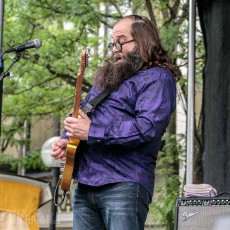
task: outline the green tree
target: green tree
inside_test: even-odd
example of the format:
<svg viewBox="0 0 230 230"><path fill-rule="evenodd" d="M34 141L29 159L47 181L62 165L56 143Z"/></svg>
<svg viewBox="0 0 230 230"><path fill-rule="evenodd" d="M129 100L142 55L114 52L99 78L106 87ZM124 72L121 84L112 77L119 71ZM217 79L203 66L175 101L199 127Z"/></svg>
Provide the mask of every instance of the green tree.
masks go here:
<svg viewBox="0 0 230 230"><path fill-rule="evenodd" d="M80 54L82 49L87 46L98 49L98 45L104 42L103 36L98 36L99 24L106 21L115 16L111 15L107 16L99 10L99 4L95 1L60 1L57 3L54 1L7 1L5 7L4 44L4 48L13 46L35 38L40 38L43 43L42 47L38 50L29 50L25 51L20 61L12 68L10 77L5 79L4 84L3 121L7 126L2 127L3 139L1 149L3 152L9 143L17 143L12 134L16 131L20 133L23 129L24 122L29 116L37 115L44 117L60 116L69 111L73 103L74 91L74 87L76 83L76 75L79 68ZM91 86L94 71L101 62L101 57L97 53L93 53L93 61L85 75L83 86L83 91L87 92ZM4 54L5 62L5 69L9 66L14 57L14 53ZM11 126L5 120L13 116L13 122Z"/></svg>

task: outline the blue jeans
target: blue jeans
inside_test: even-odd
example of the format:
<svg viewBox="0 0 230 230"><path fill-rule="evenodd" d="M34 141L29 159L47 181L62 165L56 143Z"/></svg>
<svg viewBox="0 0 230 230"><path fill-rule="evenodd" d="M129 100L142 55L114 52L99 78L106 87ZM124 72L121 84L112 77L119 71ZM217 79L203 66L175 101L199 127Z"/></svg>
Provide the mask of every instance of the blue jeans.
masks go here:
<svg viewBox="0 0 230 230"><path fill-rule="evenodd" d="M123 182L97 187L93 187L79 184L75 191L73 202L73 230L78 230L143 230L149 209L149 204L151 200L147 191L140 185L136 183L128 182Z"/></svg>

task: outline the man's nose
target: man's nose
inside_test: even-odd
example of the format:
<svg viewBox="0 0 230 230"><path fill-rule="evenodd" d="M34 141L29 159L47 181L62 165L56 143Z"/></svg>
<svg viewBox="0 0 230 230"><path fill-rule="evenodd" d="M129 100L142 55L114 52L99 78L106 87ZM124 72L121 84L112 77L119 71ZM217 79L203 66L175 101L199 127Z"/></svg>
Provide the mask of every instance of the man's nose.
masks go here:
<svg viewBox="0 0 230 230"><path fill-rule="evenodd" d="M116 48L116 45L114 45L112 49L112 52L115 53L122 52Z"/></svg>

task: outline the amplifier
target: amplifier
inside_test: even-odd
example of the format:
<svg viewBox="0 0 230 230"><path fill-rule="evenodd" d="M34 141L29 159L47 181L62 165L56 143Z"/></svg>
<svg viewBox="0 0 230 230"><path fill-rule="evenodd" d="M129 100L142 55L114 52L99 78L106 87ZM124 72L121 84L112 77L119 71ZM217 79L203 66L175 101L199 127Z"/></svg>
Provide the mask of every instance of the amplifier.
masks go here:
<svg viewBox="0 0 230 230"><path fill-rule="evenodd" d="M218 227L219 222L224 218L229 222L230 218L230 198L222 197L224 198L218 197L212 197L208 198L176 198L176 208L175 219L174 230L224 230L223 228L221 229ZM230 226L227 227L230 229Z"/></svg>

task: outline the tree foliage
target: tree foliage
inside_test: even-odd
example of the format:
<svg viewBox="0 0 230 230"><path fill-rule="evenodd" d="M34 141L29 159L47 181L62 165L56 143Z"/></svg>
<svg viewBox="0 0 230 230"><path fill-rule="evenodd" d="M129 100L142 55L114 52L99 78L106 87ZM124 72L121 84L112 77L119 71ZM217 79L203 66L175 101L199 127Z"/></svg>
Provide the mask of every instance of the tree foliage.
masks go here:
<svg viewBox="0 0 230 230"><path fill-rule="evenodd" d="M21 59L10 71L11 77L5 78L4 85L3 119L12 115L24 118L29 115L33 115L50 116L54 114L58 115L62 115L71 108L73 99L73 90L76 80L76 75L78 70L81 50L85 47L92 47L92 60L86 72L82 91L87 92L91 86L95 71L102 63L104 56L107 52L106 45L111 36L102 32L102 25L109 29L118 17L132 13L140 13L147 16L151 15L148 2L152 3L155 14L164 45L175 60L183 57L186 50L183 40L184 32L181 28L187 17L187 3L181 3L177 0L171 1L116 1L112 0L108 1L100 1L96 0L92 1L72 0L65 1L41 0L23 0L16 1L10 0L5 2L5 14L3 40L4 42L3 50L18 44L21 44L39 37L42 41L42 46L39 50L31 49L25 51ZM5 69L10 65L15 54L11 53L4 55L5 63ZM178 52L178 46L181 46L181 51Z"/></svg>
<svg viewBox="0 0 230 230"><path fill-rule="evenodd" d="M20 60L10 71L10 77L4 79L3 119L3 123L2 132L3 139L1 149L3 152L14 137L13 133L23 131L23 122L29 117L35 115L48 118L49 117L66 115L73 103L74 93L74 88L76 81L76 75L79 68L80 54L82 49L86 47L90 47L97 51L99 44L103 44L104 40L103 36L98 35L101 24L109 25L107 21L115 18L117 14L106 15L97 1L59 1L59 2L48 0L33 1L29 0L25 1L12 1L6 1L5 8L4 31L4 42L3 51L17 44L21 44L39 37L42 41L42 47L38 50L32 49L26 50ZM99 56L97 52L92 52L94 61L89 66L84 78L83 91L87 92L91 86L95 70L102 61L102 56ZM15 56L15 53L4 54L5 64L5 70L11 64ZM13 123L5 122L9 117L13 117Z"/></svg>

